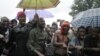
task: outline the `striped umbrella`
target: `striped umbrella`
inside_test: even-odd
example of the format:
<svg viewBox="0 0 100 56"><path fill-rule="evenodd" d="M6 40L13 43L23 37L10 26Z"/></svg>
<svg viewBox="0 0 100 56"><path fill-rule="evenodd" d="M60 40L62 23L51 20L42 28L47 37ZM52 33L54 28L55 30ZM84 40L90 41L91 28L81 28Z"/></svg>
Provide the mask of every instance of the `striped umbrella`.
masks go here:
<svg viewBox="0 0 100 56"><path fill-rule="evenodd" d="M78 27L81 19L84 13L84 11L79 13L75 16L74 15L74 20L71 21L72 26L76 28Z"/></svg>
<svg viewBox="0 0 100 56"><path fill-rule="evenodd" d="M84 14L83 12L82 17L76 20L74 20L71 22L74 27L77 26L75 27L85 26L85 27L89 26L96 27L100 27L100 8L94 8L96 9L91 9L84 11ZM76 18L77 18L77 17L76 16ZM73 21L74 21L74 22L73 23ZM77 23L77 24L76 25L76 23Z"/></svg>

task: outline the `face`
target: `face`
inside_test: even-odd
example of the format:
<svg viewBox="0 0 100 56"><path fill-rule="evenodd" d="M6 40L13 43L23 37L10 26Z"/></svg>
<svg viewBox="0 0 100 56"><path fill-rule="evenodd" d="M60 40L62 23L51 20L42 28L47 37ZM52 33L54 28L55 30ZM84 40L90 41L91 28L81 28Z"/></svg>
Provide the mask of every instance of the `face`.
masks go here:
<svg viewBox="0 0 100 56"><path fill-rule="evenodd" d="M9 20L7 19L6 18L3 22L5 28L8 28L9 26Z"/></svg>
<svg viewBox="0 0 100 56"><path fill-rule="evenodd" d="M42 19L40 19L39 22L39 26L42 28L46 27L45 26L45 21Z"/></svg>
<svg viewBox="0 0 100 56"><path fill-rule="evenodd" d="M54 32L55 32L55 28L51 27L51 31Z"/></svg>
<svg viewBox="0 0 100 56"><path fill-rule="evenodd" d="M83 28L79 29L78 35L79 34L80 36L84 36L85 34L85 29L81 29Z"/></svg>
<svg viewBox="0 0 100 56"><path fill-rule="evenodd" d="M56 25L52 25L52 29L54 33L57 29L57 26Z"/></svg>
<svg viewBox="0 0 100 56"><path fill-rule="evenodd" d="M12 25L13 27L17 25L17 22L13 22Z"/></svg>
<svg viewBox="0 0 100 56"><path fill-rule="evenodd" d="M70 27L66 26L67 27L63 27L64 34L67 34L69 30Z"/></svg>
<svg viewBox="0 0 100 56"><path fill-rule="evenodd" d="M98 30L94 29L92 31L92 35L94 36L98 36L99 34Z"/></svg>
<svg viewBox="0 0 100 56"><path fill-rule="evenodd" d="M19 19L18 19L20 24L25 24L26 22L26 17L19 17Z"/></svg>

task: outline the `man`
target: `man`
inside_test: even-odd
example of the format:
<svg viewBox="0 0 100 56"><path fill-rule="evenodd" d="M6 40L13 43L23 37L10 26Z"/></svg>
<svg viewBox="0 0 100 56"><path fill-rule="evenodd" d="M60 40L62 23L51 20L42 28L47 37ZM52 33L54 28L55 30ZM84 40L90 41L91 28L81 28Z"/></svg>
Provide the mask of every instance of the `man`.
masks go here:
<svg viewBox="0 0 100 56"><path fill-rule="evenodd" d="M21 11L22 12L18 12L17 17L17 18L19 22L19 24L15 27L13 29L10 33L10 37L9 35L10 38L8 43L10 48L9 53L9 55L7 56L29 56L28 53L26 45L28 37L28 33L26 25L26 17L25 13Z"/></svg>
<svg viewBox="0 0 100 56"><path fill-rule="evenodd" d="M88 56L100 56L100 41L99 32L99 28L98 27L94 27L92 30L92 33L90 35L86 36L86 38L84 40L84 53Z"/></svg>
<svg viewBox="0 0 100 56"><path fill-rule="evenodd" d="M9 19L7 17L3 17L2 16L1 21L2 24L4 28L3 30L2 28L5 39L6 43L8 42L9 30Z"/></svg>
<svg viewBox="0 0 100 56"><path fill-rule="evenodd" d="M53 21L52 26L54 33L57 29L58 31L58 25L55 21L54 23Z"/></svg>
<svg viewBox="0 0 100 56"><path fill-rule="evenodd" d="M46 39L48 36L48 35L44 30L45 24L45 20L44 22L43 18L40 18L38 23L38 27L35 28L30 31L30 33L28 41L27 46L32 56L44 56L45 54L45 43Z"/></svg>
<svg viewBox="0 0 100 56"><path fill-rule="evenodd" d="M4 37L5 44L3 52L4 55L8 54L8 51L6 43L7 45L9 38L9 30L10 32L9 27L9 19L6 17L2 17L1 19L2 29L1 30L3 31L1 31Z"/></svg>
<svg viewBox="0 0 100 56"><path fill-rule="evenodd" d="M54 38L54 45L56 48L55 47L55 52L54 56L66 56L67 54L67 45L69 41L68 36L67 37L68 33L70 27L69 22L65 21L63 21L61 25L61 29L55 33Z"/></svg>
<svg viewBox="0 0 100 56"><path fill-rule="evenodd" d="M4 26L0 21L0 56L3 54L3 51L5 47L5 43L6 45L4 34L5 36L4 32L5 33L3 29L4 29L3 25Z"/></svg>
<svg viewBox="0 0 100 56"><path fill-rule="evenodd" d="M18 20L15 19L11 20L10 24L10 28L13 28L17 26L17 21Z"/></svg>

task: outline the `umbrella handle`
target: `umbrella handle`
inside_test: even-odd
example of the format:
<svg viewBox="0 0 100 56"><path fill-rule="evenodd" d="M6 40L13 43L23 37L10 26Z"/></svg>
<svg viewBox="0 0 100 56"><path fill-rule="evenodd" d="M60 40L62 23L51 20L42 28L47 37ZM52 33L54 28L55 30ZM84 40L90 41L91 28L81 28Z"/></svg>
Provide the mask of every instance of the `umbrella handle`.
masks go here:
<svg viewBox="0 0 100 56"><path fill-rule="evenodd" d="M23 11L24 13L26 9L23 9Z"/></svg>
<svg viewBox="0 0 100 56"><path fill-rule="evenodd" d="M37 9L35 9L35 14L37 14Z"/></svg>

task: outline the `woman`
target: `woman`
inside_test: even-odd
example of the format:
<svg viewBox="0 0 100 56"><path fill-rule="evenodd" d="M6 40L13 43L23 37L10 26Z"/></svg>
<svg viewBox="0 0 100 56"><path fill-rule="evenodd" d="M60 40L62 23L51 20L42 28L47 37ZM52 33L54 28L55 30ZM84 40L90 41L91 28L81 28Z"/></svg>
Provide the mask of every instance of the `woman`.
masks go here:
<svg viewBox="0 0 100 56"><path fill-rule="evenodd" d="M86 32L84 27L82 26L78 28L76 37L72 38L72 39L69 44L69 49L72 53L69 55L74 56L82 56L83 54L81 50L83 48L84 44L85 32Z"/></svg>

